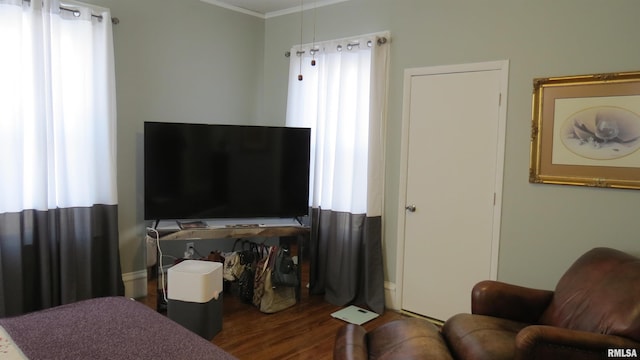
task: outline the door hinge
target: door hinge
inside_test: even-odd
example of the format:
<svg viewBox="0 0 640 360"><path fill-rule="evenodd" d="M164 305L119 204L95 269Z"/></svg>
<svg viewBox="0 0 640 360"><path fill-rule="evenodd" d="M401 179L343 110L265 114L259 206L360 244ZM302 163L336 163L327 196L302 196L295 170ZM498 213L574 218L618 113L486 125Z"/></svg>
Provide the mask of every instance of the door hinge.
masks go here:
<svg viewBox="0 0 640 360"><path fill-rule="evenodd" d="M501 106L502 93L499 93L499 98L498 105Z"/></svg>

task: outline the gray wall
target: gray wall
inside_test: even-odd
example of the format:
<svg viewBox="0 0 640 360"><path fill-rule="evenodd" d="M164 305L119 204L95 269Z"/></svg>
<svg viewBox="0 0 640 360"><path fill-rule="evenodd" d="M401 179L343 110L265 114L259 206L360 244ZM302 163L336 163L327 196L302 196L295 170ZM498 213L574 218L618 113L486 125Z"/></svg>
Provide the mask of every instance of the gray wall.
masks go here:
<svg viewBox="0 0 640 360"><path fill-rule="evenodd" d="M151 121L253 124L260 114L263 73L264 20L231 11L194 0L89 0L88 2L111 9L112 16L119 18L120 23L113 28L117 91L118 123L118 178L120 249L123 274L145 269L144 233L146 225L143 212L143 121Z"/></svg>
<svg viewBox="0 0 640 360"><path fill-rule="evenodd" d="M305 13L303 43L312 41L312 19L316 17L316 39L324 40L386 30L392 31L385 203L385 278L392 283L396 277L397 217L400 161L403 71L407 68L510 59L510 67L504 188L498 279L524 285L552 288L560 275L574 258L591 247L605 245L640 254L640 222L635 219L640 210L640 191L528 184L532 78L539 77L640 70L640 48L638 44L640 3L636 0L515 0L352 0ZM142 215L141 135L143 121L189 121L272 124L284 124L286 104L288 61L283 53L300 40L299 13L261 20L193 0L88 0L93 3L108 7L122 22L114 28L119 118L119 180L121 253L124 273L144 269L142 241L145 226Z"/></svg>
<svg viewBox="0 0 640 360"><path fill-rule="evenodd" d="M613 190L555 185L534 185L528 183L532 79L539 77L640 70L640 49L638 45L640 2L633 0L543 0L539 1L487 0L353 0L325 8L315 9L316 39L322 40L387 30L391 31L391 58L385 202L385 279L394 283L397 258L397 219L401 139L403 72L407 68L510 59L510 65L503 205L498 276L499 280L552 289L559 277L579 254L595 246L610 246L640 255L640 223L637 219L640 209L640 191ZM274 88L286 87L285 79L288 69L282 53L293 44L299 43L299 14L270 19L266 21L265 66L271 72L264 85ZM285 91L271 93L264 112L274 118L284 117L286 95ZM302 20L309 27L304 33L303 42L312 42L313 11L309 11Z"/></svg>

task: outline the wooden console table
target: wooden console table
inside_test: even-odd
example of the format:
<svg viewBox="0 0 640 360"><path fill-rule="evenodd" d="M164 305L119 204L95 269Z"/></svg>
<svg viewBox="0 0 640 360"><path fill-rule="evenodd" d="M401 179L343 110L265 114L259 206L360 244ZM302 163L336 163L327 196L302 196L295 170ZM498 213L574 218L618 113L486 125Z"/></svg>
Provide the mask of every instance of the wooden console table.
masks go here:
<svg viewBox="0 0 640 360"><path fill-rule="evenodd" d="M161 235L160 241L167 240L180 240L203 239L223 239L227 238L238 239L245 238L268 237L308 236L310 231L308 227L290 225L292 226L238 226L218 227L200 228L180 230Z"/></svg>
<svg viewBox="0 0 640 360"><path fill-rule="evenodd" d="M304 250L307 241L309 241L310 232L310 228L305 226L299 225L239 225L235 226L223 226L202 228L184 229L176 229L158 230L160 247L164 241L189 241L227 239L270 238L281 237L295 237L297 242L296 254L298 257L298 265L297 270L300 281L300 285L296 290L296 296L298 300L300 299L301 289L303 285L301 272ZM158 292L157 309L159 311L163 310L166 306L161 291ZM158 256L157 266L162 267L162 259ZM161 290L162 285L159 278L158 285L158 289Z"/></svg>

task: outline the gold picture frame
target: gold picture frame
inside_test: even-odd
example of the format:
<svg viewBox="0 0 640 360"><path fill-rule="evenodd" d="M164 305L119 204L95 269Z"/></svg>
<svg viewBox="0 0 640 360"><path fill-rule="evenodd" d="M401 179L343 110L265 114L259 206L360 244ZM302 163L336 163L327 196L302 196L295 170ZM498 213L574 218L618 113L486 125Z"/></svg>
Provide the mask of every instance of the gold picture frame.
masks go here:
<svg viewBox="0 0 640 360"><path fill-rule="evenodd" d="M530 173L528 178L531 183L559 184L613 188L640 189L640 72L614 73L534 79L533 84Z"/></svg>

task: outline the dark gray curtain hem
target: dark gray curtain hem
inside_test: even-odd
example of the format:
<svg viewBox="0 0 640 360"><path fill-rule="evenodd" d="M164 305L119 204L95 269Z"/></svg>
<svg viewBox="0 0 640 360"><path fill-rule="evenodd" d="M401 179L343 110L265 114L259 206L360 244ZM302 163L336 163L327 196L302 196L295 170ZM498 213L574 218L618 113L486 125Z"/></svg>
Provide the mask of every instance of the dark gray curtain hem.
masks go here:
<svg viewBox="0 0 640 360"><path fill-rule="evenodd" d="M310 273L310 293L315 294L324 294L326 301L339 306L350 304L364 305L376 313L382 313L385 307L384 298L384 285L381 238L381 217L368 217L364 214L353 214L313 208L311 212Z"/></svg>
<svg viewBox="0 0 640 360"><path fill-rule="evenodd" d="M45 211L25 210L21 212L0 214L0 317L11 316L90 298L117 295L124 295L124 286L120 267L117 210L117 205L95 205L91 207L81 207L58 209Z"/></svg>

